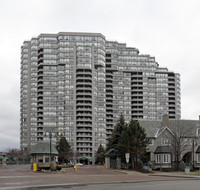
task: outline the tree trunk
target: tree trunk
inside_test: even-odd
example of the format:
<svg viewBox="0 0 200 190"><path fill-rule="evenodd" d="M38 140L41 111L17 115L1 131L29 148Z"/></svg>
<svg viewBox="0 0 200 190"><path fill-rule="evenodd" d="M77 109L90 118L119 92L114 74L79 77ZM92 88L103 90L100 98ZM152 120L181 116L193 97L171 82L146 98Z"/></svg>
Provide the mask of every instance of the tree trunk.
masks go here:
<svg viewBox="0 0 200 190"><path fill-rule="evenodd" d="M135 167L135 165L134 160L135 162L133 154L131 154L131 165L133 170Z"/></svg>
<svg viewBox="0 0 200 190"><path fill-rule="evenodd" d="M135 159L135 168L138 169L138 158L136 154Z"/></svg>

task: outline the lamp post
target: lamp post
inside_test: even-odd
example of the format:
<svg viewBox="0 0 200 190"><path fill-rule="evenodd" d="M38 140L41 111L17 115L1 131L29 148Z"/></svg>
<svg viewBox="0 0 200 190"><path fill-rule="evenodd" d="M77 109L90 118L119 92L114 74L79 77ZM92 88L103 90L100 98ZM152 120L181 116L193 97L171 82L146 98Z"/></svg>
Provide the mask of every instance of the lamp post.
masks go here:
<svg viewBox="0 0 200 190"><path fill-rule="evenodd" d="M194 146L195 144L194 139L193 137L192 150L192 157L193 167L193 171L194 169Z"/></svg>
<svg viewBox="0 0 200 190"><path fill-rule="evenodd" d="M57 136L57 132L56 132L53 130L48 130L45 132L45 136L48 137L49 137L50 141L50 157L49 162L53 161L52 160L52 143L51 145L52 141L52 138Z"/></svg>

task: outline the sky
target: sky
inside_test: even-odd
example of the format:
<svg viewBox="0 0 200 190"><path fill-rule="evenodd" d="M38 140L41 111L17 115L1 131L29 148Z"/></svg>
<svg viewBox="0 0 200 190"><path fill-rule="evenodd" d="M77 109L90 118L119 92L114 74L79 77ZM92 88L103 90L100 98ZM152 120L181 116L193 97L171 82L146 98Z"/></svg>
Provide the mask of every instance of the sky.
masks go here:
<svg viewBox="0 0 200 190"><path fill-rule="evenodd" d="M200 86L199 74L200 70L199 58L200 52L200 0L98 0L9 0L3 1L0 2L0 92L0 151L4 151L12 148L19 148L20 136L20 62L21 46L23 42L37 36L42 33L75 32L92 32L101 33L105 36L107 40L112 40L124 43L128 46L138 48L141 54L149 54L154 57L161 67L166 67L171 71L180 73L181 77L181 115L182 119L191 119L198 120L200 113L200 90L198 89Z"/></svg>

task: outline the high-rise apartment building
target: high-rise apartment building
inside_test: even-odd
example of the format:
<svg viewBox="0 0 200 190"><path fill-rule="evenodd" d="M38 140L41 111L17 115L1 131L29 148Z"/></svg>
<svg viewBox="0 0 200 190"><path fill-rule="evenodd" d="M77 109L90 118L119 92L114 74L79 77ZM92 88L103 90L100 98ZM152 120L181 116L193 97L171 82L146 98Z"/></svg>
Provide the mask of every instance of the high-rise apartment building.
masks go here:
<svg viewBox="0 0 200 190"><path fill-rule="evenodd" d="M21 139L21 149L28 149L37 142L50 140L46 137L45 132L49 130L53 130L61 134L65 135L74 151L78 151L82 157L86 157L94 163L95 157L95 153L100 143L105 147L107 138L109 137L120 115L123 114L128 122L131 118L139 120L160 120L164 114L168 114L170 119L180 119L180 75L170 71L166 68L160 68L154 57L147 55L139 54L138 49L126 47L126 44L111 41L107 41L103 35L98 33L76 33L62 32L57 34L42 34L37 37L23 43L21 50Z"/></svg>

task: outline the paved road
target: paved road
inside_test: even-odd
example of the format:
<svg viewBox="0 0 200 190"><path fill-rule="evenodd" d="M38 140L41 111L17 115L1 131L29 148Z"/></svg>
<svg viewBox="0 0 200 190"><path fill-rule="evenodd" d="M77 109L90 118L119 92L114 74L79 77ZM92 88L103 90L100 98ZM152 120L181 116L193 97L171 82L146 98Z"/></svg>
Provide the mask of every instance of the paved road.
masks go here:
<svg viewBox="0 0 200 190"><path fill-rule="evenodd" d="M74 188L79 188L79 185L85 184L90 184L122 182L135 182L139 183L140 182L152 181L175 180L182 179L184 178L179 178L159 176L151 176L147 174L144 174L136 172L125 173L125 172L118 170L107 170L102 167L94 166L89 166L79 167L77 171L74 171L73 168L67 169L63 172L39 172L35 173L30 170L30 166L12 166L4 168L0 168L0 190L5 189L23 189L21 188L30 189L37 189L38 186L43 187L43 189L51 189L50 187L46 188L44 187L48 186L52 186L56 187L63 186Z"/></svg>
<svg viewBox="0 0 200 190"><path fill-rule="evenodd" d="M186 180L182 180L162 181L155 181L145 182L119 183L99 184L83 184L79 185L77 184L71 185L47 187L23 188L17 189L20 190L65 190L69 189L74 190L134 190L162 190L190 190L188 189L195 190L199 190L200 188L200 180L187 179ZM9 189L11 190L15 190L15 188L13 189Z"/></svg>

